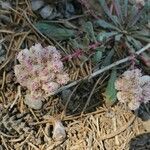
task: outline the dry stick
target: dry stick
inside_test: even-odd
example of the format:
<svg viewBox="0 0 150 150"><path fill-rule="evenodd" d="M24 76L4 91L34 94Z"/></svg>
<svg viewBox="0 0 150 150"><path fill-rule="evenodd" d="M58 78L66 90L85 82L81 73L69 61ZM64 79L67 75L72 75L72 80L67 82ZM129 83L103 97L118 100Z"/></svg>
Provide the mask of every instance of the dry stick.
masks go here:
<svg viewBox="0 0 150 150"><path fill-rule="evenodd" d="M40 35L48 42L49 42L49 44L53 45L53 44L50 40L50 39L46 37L48 36L46 36L39 31L38 28L35 27L28 17L25 11L23 12L24 14L24 16L27 21L36 32ZM52 39L63 51L67 54L66 50L56 41L53 39Z"/></svg>
<svg viewBox="0 0 150 150"><path fill-rule="evenodd" d="M119 134L127 129L134 121L136 117L137 116L132 115L134 116L129 120L130 121L126 123L128 124L124 124L126 125L122 127L114 132L107 135L101 136L99 140L102 140L109 139Z"/></svg>
<svg viewBox="0 0 150 150"><path fill-rule="evenodd" d="M6 71L4 69L3 74L3 78L1 88L2 91L3 89L5 84L6 76Z"/></svg>
<svg viewBox="0 0 150 150"><path fill-rule="evenodd" d="M80 114L79 116L80 113L76 114L76 116L72 115L68 116L65 116L63 119L63 121L66 121L73 120L81 118ZM100 113L104 113L105 111L100 109L100 110L95 111L90 113L83 114L82 117L82 118L85 117L92 115L94 115ZM52 124L50 120L46 120L46 121L37 122L33 123L30 123L31 126L39 125L48 123Z"/></svg>
<svg viewBox="0 0 150 150"><path fill-rule="evenodd" d="M64 109L62 113L61 118L63 118L66 113L66 110L68 105L70 101L72 96L73 96L74 93L77 89L80 84L76 86L69 96L65 105Z"/></svg>
<svg viewBox="0 0 150 150"><path fill-rule="evenodd" d="M131 58L133 57L129 56L125 58L115 62L110 65L107 66L91 74L87 76L82 79L77 80L67 85L60 88L55 92L51 93L51 95L57 94L58 93L71 87L76 85L80 82L88 79L88 80L93 78L102 73L116 66L126 62L133 59ZM144 47L135 53L136 54L138 55L150 48L150 43L148 44Z"/></svg>
<svg viewBox="0 0 150 150"><path fill-rule="evenodd" d="M17 94L14 100L9 109L9 110L13 108L13 107L17 101L21 96L21 87L19 86L18 85Z"/></svg>
<svg viewBox="0 0 150 150"><path fill-rule="evenodd" d="M0 138L1 136L2 142L3 144L6 149L7 150L9 150L5 141L5 140L1 134Z"/></svg>
<svg viewBox="0 0 150 150"><path fill-rule="evenodd" d="M47 41L50 43L48 44L52 44L53 46L53 43L44 35L34 26L28 17L25 11L22 13L24 13L24 17L25 17L27 21L36 32L40 35Z"/></svg>
<svg viewBox="0 0 150 150"><path fill-rule="evenodd" d="M17 145L16 149L22 146L26 143L27 143L29 138L31 137L32 133L30 132L27 137L26 137L24 141L20 142L19 145Z"/></svg>
<svg viewBox="0 0 150 150"><path fill-rule="evenodd" d="M1 65L0 66L0 70L4 68L9 62L13 57L15 55L11 54L6 61L3 61L5 62Z"/></svg>
<svg viewBox="0 0 150 150"><path fill-rule="evenodd" d="M11 138L16 138L18 136L14 136L6 134L1 131L0 130L0 135L4 136L2 137Z"/></svg>
<svg viewBox="0 0 150 150"><path fill-rule="evenodd" d="M39 148L33 144L29 142L27 144L31 146L33 148L35 149L33 150L39 150Z"/></svg>
<svg viewBox="0 0 150 150"><path fill-rule="evenodd" d="M97 87L97 85L101 79L103 77L99 77L99 78L95 84L91 92L85 105L82 111L81 116L82 116L85 110L89 104L91 98L94 92L96 87Z"/></svg>

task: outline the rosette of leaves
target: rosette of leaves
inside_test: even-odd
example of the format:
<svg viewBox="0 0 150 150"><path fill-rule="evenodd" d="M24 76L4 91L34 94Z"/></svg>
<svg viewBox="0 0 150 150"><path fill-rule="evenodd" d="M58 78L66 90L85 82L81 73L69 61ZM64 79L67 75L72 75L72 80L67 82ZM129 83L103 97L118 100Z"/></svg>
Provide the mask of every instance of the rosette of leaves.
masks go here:
<svg viewBox="0 0 150 150"><path fill-rule="evenodd" d="M139 7L135 5L131 5L128 0L113 0L111 5L113 9L113 10L110 9L107 4L105 0L99 0L99 2L103 10L104 16L105 17L104 19L100 19L96 21L96 24L106 30L98 34L97 38L99 41L103 41L106 39L114 39L116 43L121 41L126 44L127 48L128 46L134 53L134 49L138 49L141 48L144 43L150 42L150 32L147 26L149 18L150 18L148 15L148 10L150 10L149 4L148 2L142 7L144 8L139 8Z"/></svg>

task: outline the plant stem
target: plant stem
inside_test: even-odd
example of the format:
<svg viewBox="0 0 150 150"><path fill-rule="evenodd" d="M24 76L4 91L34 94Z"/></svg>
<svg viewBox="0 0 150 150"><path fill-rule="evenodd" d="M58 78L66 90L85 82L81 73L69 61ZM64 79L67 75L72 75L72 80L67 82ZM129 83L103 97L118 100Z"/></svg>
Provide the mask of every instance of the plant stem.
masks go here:
<svg viewBox="0 0 150 150"><path fill-rule="evenodd" d="M76 85L80 82L82 81L89 80L97 76L98 75L99 75L104 72L112 68L128 61L132 60L134 58L131 56L129 56L125 58L115 62L110 65L107 66L99 70L98 70L95 72L81 79L74 81L73 82L58 89L56 92L52 93L51 94L51 95L56 94L60 92ZM148 44L144 47L135 53L137 55L139 55L145 51L150 48L150 43Z"/></svg>

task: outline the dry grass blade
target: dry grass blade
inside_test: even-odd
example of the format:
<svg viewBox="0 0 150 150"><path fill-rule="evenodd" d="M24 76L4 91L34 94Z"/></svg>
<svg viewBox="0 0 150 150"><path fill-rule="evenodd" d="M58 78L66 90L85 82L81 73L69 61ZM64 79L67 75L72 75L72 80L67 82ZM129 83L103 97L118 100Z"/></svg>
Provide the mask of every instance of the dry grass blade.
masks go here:
<svg viewBox="0 0 150 150"><path fill-rule="evenodd" d="M101 138L100 136L100 140L103 140L111 138L119 134L128 128L134 121L136 117L135 116L131 116L133 117L128 121L130 122L128 122L122 127L118 130L113 133L106 135L102 136Z"/></svg>

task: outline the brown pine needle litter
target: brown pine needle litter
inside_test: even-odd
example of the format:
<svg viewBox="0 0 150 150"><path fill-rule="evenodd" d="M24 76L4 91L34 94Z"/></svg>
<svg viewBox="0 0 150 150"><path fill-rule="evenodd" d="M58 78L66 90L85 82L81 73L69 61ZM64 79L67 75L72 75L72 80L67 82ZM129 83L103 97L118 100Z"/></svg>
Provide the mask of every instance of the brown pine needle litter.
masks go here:
<svg viewBox="0 0 150 150"><path fill-rule="evenodd" d="M21 0L13 2L13 6L6 10L0 8L0 16L3 15L4 20L0 21L0 44L6 51L4 61L0 62L0 140L0 150L46 150L116 150L129 150L131 140L138 135L143 134L148 132L145 128L141 119L137 118L125 105L118 103L115 104L111 107L106 107L103 102L102 93L103 93L110 75L109 70L120 65L125 64L133 60L133 57L129 56L120 59L111 64L99 69L94 70L92 61L88 58L83 60L79 57L65 61L66 70L71 78L71 82L64 86L63 86L49 98L45 100L41 110L34 110L27 107L24 103L24 97L26 93L26 89L22 87L16 82L16 78L13 71L14 67L17 63L16 56L20 51L26 47L30 47L36 43L40 43L44 46L51 45L55 46L59 49L63 56L69 56L75 52L70 45L63 42L59 42L53 38L49 38L39 31L34 24L34 23L38 21L40 16L35 12L32 11L30 0ZM57 141L53 139L53 118L61 120L65 128L66 134L67 135L64 141ZM78 25L73 25L70 21L78 19L84 19L87 13L84 14L73 16L69 19L62 19L54 21L56 23L64 24L77 30ZM150 43L135 52L135 56L136 56L150 49ZM67 98L64 100L62 96L64 91Z"/></svg>

